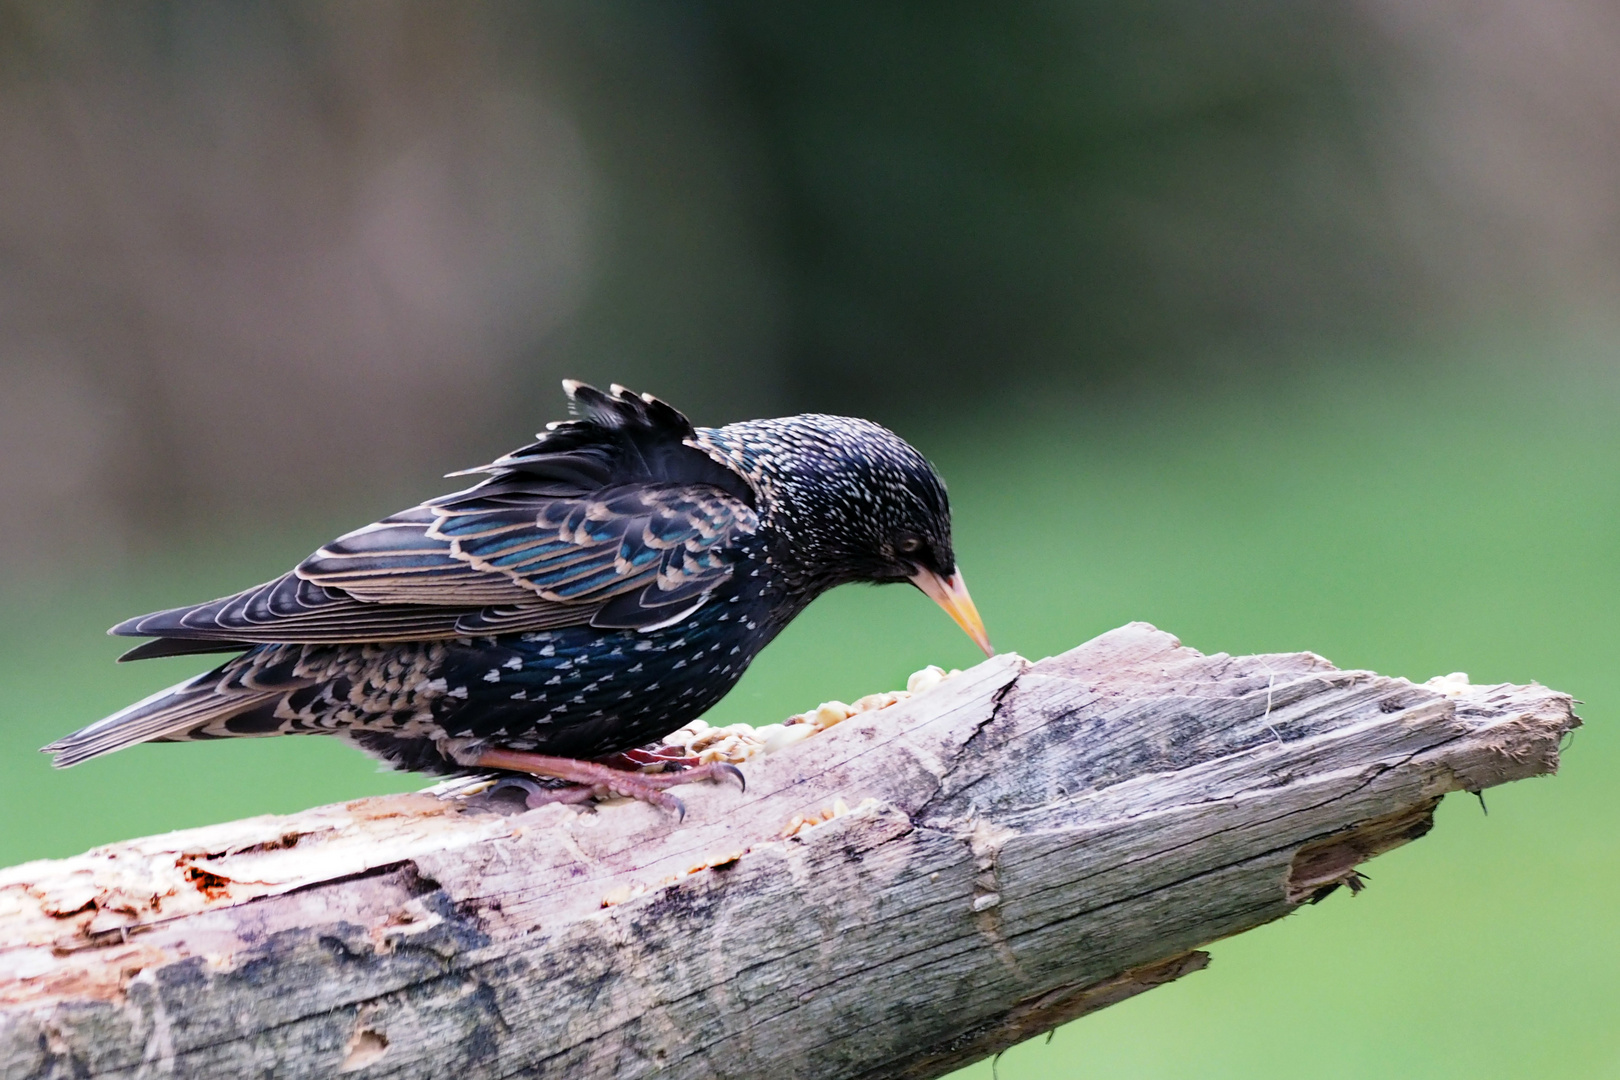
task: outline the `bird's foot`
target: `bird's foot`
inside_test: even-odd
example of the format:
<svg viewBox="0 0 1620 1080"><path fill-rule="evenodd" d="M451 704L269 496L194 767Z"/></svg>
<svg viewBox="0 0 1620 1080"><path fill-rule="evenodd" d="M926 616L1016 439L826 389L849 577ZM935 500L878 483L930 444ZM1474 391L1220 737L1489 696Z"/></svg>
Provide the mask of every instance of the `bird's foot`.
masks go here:
<svg viewBox="0 0 1620 1080"><path fill-rule="evenodd" d="M599 759L599 763L613 768L634 771L650 766L672 766L684 768L699 767L700 761L698 755L687 752L684 747L663 745L652 749L633 749Z"/></svg>
<svg viewBox="0 0 1620 1080"><path fill-rule="evenodd" d="M601 763L508 750L487 750L474 763L476 767L516 772L565 781L572 786L552 787L526 784L515 777L507 782L526 791L525 803L531 808L555 802L572 803L584 802L593 797L626 796L674 811L683 819L685 810L681 801L663 789L677 785L732 776L746 789L746 782L740 770L727 763L719 762L658 774L631 772Z"/></svg>

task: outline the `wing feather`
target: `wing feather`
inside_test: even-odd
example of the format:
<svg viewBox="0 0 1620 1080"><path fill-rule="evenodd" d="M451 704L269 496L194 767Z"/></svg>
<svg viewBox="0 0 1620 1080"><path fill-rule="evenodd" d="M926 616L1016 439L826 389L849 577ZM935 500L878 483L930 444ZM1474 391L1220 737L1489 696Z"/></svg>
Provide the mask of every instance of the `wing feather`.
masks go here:
<svg viewBox="0 0 1620 1080"><path fill-rule="evenodd" d="M569 389L581 419L552 426L538 441L483 467L491 476L469 489L440 497L335 539L283 576L233 596L131 619L113 628L113 634L218 643L222 647L275 642L327 643L400 641L549 629L584 624L642 627L669 620L675 605L699 600L731 576L731 549L759 525L745 480L688 444L693 429L683 416L662 402L615 387L611 395L577 383ZM151 643L126 656L180 655L193 647Z"/></svg>

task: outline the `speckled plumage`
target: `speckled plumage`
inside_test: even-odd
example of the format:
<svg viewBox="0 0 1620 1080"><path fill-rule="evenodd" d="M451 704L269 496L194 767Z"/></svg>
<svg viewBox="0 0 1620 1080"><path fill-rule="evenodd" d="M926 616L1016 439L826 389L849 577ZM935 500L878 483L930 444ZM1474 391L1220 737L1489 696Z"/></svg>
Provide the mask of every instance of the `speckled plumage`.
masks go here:
<svg viewBox="0 0 1620 1080"><path fill-rule="evenodd" d="M649 396L568 383L577 419L549 426L536 442L482 467L487 479L341 537L278 579L234 596L129 620L112 632L153 638L125 658L240 650L215 670L162 692L46 747L63 766L137 742L309 733L333 734L398 767L436 773L464 771L492 748L593 759L652 742L705 712L730 690L758 652L821 591L849 581L894 581L955 575L946 492L934 469L897 435L862 419L809 415L695 430L677 411Z"/></svg>

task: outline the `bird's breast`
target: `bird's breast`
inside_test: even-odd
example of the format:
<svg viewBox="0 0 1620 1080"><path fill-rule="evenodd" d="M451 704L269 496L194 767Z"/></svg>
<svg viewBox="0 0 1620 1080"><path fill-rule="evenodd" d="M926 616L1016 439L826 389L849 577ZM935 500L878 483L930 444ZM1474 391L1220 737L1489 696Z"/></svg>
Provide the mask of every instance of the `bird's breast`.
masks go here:
<svg viewBox="0 0 1620 1080"><path fill-rule="evenodd" d="M638 746L669 733L708 709L729 691L777 628L761 605L747 602L743 593L714 598L678 624L654 631L604 630L580 627L448 642L439 677L444 680L440 723L447 735L476 737L504 747L570 756L594 756Z"/></svg>

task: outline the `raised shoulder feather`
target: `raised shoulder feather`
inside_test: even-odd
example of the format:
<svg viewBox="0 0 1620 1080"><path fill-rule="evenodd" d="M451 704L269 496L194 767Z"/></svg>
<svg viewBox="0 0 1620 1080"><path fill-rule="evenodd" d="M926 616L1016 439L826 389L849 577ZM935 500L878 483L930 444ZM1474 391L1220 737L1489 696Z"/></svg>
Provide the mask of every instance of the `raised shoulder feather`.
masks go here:
<svg viewBox="0 0 1620 1080"><path fill-rule="evenodd" d="M731 576L736 546L759 527L751 489L742 478L688 443L694 429L682 414L656 399L615 387L610 395L574 382L567 385L579 418L552 425L536 442L473 471L490 474L471 488L432 500L336 539L277 580L221 600L132 619L114 628L112 633L220 643L396 641L537 630L581 624L643 629L680 620ZM129 655L166 655L202 647L155 641Z"/></svg>

